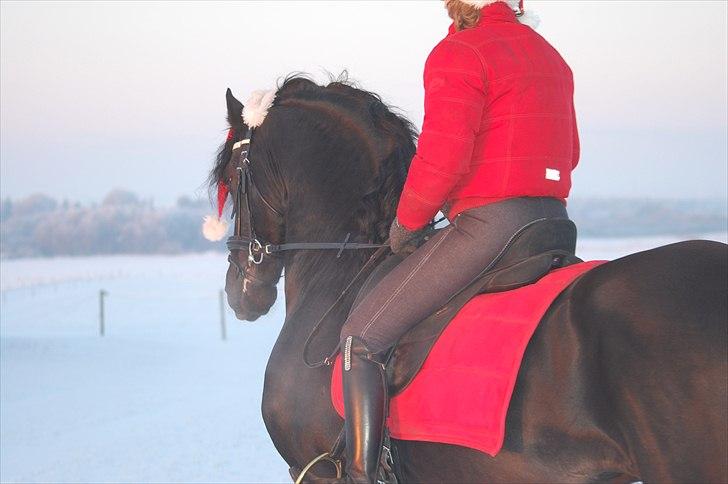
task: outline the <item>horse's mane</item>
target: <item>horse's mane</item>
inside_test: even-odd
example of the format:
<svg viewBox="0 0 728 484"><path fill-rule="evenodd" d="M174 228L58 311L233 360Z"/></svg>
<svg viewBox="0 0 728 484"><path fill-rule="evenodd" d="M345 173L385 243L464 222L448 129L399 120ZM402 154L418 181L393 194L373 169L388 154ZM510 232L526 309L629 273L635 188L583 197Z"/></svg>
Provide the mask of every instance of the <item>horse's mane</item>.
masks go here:
<svg viewBox="0 0 728 484"><path fill-rule="evenodd" d="M364 90L348 79L348 74L345 72L336 78L330 76L329 82L324 85L319 85L304 74L298 73L287 76L279 83L274 104L271 111L278 105L290 100L313 100L344 109L348 115L360 116L369 121L384 144L393 146L393 150L381 160L377 160L377 170L370 184L371 189L364 196L355 214L356 222L362 233L373 242L381 242L386 239L389 225L395 216L396 208L410 162L415 151L416 128L410 121L383 102L377 94ZM209 178L210 186L213 190L220 180L231 153L232 141L228 141L221 146ZM239 119L228 119L231 128L238 129L244 128L241 117L235 117Z"/></svg>

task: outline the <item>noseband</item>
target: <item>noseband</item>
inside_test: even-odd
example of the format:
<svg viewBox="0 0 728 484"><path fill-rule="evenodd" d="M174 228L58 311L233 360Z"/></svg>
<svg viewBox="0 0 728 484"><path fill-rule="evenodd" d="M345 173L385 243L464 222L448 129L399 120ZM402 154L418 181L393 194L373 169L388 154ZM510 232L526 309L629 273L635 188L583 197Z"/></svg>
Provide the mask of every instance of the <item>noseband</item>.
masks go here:
<svg viewBox="0 0 728 484"><path fill-rule="evenodd" d="M266 256L273 257L285 251L304 250L338 250L336 258L339 258L344 250L377 249L388 245L349 242L352 233L347 234L342 242L300 242L273 244L260 238L256 234L250 198L251 189L255 189L264 205L277 216L283 218L283 214L269 203L256 187L253 180L249 155L253 130L248 128L243 139L233 144L233 151L241 147L239 166L236 168L238 179L234 212L234 234L228 238L226 245L231 252L237 250L248 250L248 264L260 265ZM230 261L238 270L241 276L244 272L235 258L229 257ZM243 217L247 217L247 234L243 234Z"/></svg>

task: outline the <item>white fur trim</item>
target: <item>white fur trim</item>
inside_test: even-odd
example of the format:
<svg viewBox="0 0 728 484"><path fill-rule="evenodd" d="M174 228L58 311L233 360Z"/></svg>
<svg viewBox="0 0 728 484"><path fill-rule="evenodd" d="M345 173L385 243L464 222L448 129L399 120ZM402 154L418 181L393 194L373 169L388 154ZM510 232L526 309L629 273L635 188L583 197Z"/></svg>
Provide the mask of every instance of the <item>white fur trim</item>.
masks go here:
<svg viewBox="0 0 728 484"><path fill-rule="evenodd" d="M268 113L269 108L271 107L275 98L276 92L275 90L255 90L244 104L243 117L245 124L252 128L260 127Z"/></svg>
<svg viewBox="0 0 728 484"><path fill-rule="evenodd" d="M207 240L214 241L219 241L227 234L228 225L226 221L220 219L216 216L212 215L204 216L202 230L204 236Z"/></svg>
<svg viewBox="0 0 728 484"><path fill-rule="evenodd" d="M519 17L517 17L519 22L524 25L528 26L534 30L536 30L540 24L540 17L531 10L524 10L524 14Z"/></svg>
<svg viewBox="0 0 728 484"><path fill-rule="evenodd" d="M507 4L512 9L516 11L519 9L519 0L460 0L461 2L479 9L497 2L501 1ZM535 30L540 23L540 18L532 10L524 10L523 15L517 17L519 23L530 27Z"/></svg>

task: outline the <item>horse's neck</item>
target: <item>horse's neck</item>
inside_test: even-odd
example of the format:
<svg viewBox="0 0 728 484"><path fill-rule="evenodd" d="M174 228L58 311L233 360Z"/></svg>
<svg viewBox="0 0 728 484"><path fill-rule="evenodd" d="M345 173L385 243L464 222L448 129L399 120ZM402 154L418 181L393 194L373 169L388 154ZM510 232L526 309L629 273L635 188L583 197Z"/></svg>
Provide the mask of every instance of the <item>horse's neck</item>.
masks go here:
<svg viewBox="0 0 728 484"><path fill-rule="evenodd" d="M335 250L325 251L305 251L292 253L285 262L285 283L286 319L283 330L305 339L324 312L336 299L362 266L362 255L351 250L343 251L338 258ZM325 218L306 214L294 215L292 221L286 227L285 239L292 242L312 241L343 242L349 233L353 240L362 240L367 238L355 233L357 224L350 220L352 201L346 198L333 200L323 197L312 197L308 195L308 200L317 198L322 205L312 210L313 214L327 214ZM337 331L320 335L322 339L338 342L338 332L344 321L330 321ZM344 317L349 308L345 307L347 301L342 301L331 316L335 319L344 310ZM317 186L318 180L310 182L310 192L325 193L325 189ZM307 205L303 201L299 203L290 202L292 206L299 207ZM327 324L326 328L331 328L332 324Z"/></svg>
<svg viewBox="0 0 728 484"><path fill-rule="evenodd" d="M334 252L322 255L319 264L306 261L294 261L285 267L285 283L286 319L282 331L292 337L292 341L297 341L302 345L328 308L335 302L343 290L355 276L362 265L361 259L349 253L336 260ZM322 326L313 349L320 348L325 341L328 347L333 348L338 342L339 332L352 302L353 293L338 303Z"/></svg>
<svg viewBox="0 0 728 484"><path fill-rule="evenodd" d="M341 429L341 421L330 402L331 367L308 368L304 363L303 354L306 340L325 312L334 302L364 264L362 254L347 249L338 259L335 251L304 251L288 253L284 264L285 283L286 318L270 357L266 371L263 401L263 416L275 445L288 462L303 462L305 456L328 450ZM303 170L296 162L295 152L287 152L279 160L287 177L288 201L284 238L286 242L309 242L313 241L340 242L351 232L351 240L365 240L353 216L365 190L355 185L363 179L352 179L332 190L330 180L311 169ZM311 362L322 360L338 345L340 331L353 301L353 294L343 300L327 317L306 355Z"/></svg>
<svg viewBox="0 0 728 484"><path fill-rule="evenodd" d="M309 265L294 262L285 266L286 319L271 354L266 371L263 401L263 412L265 423L278 450L289 463L304 462L309 455L319 453L330 448L341 428L341 421L329 401L331 378L331 367L307 368L302 359L306 339L327 308L335 301L342 289L356 273L359 266L354 257L343 257L332 264L330 260L315 274L309 274ZM313 360L322 360L338 345L339 333L351 303L347 301L339 311L333 312L312 346L309 358ZM308 256L301 253L294 258L300 259ZM323 256L333 259L334 254Z"/></svg>

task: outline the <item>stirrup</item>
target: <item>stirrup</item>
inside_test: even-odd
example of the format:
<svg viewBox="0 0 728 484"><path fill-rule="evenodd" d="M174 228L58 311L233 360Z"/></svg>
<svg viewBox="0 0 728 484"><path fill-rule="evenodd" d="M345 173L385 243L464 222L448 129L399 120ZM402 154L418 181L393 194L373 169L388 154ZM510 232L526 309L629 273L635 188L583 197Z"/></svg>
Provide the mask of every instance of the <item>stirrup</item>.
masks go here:
<svg viewBox="0 0 728 484"><path fill-rule="evenodd" d="M321 454L310 461L301 471L295 481L295 484L301 484L304 478L309 471L318 463L322 461L327 461L331 463L335 466L336 470L336 479L340 479L343 477L342 468L342 462L338 459L332 458L330 452L326 452Z"/></svg>
<svg viewBox="0 0 728 484"><path fill-rule="evenodd" d="M334 465L336 472L336 479L339 480L343 478L343 462L342 455L344 447L344 430L343 427L331 450L320 455L311 460L298 474L293 483L298 484L302 483L305 476L310 473L312 468L317 464L323 461L329 462ZM382 450L380 457L380 462L377 474L377 484L399 484L396 472L395 461L392 449L391 441L389 430L385 428Z"/></svg>
<svg viewBox="0 0 728 484"><path fill-rule="evenodd" d="M389 433L388 429L385 429L384 441L381 454L378 472L377 484L399 484L395 469L395 465Z"/></svg>
<svg viewBox="0 0 728 484"><path fill-rule="evenodd" d="M322 461L326 461L332 463L336 470L336 479L339 480L343 478L343 466L342 455L345 444L345 430L343 426L337 437L330 451L320 455L311 460L299 473L297 477L295 477L294 484L298 484L302 483L304 478L316 464ZM294 477L292 472L292 478Z"/></svg>

